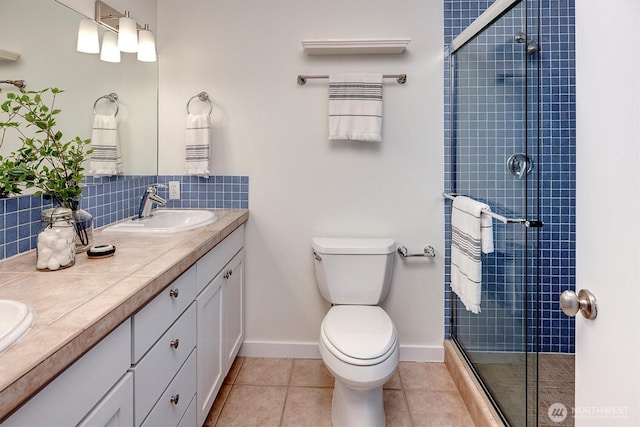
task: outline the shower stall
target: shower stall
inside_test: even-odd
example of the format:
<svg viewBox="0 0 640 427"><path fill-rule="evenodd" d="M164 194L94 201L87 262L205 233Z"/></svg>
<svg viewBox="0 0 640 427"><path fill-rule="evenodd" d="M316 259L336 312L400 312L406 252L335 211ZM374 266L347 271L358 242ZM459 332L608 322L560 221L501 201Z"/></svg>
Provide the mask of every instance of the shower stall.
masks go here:
<svg viewBox="0 0 640 427"><path fill-rule="evenodd" d="M555 95L560 84L554 77L556 63L553 59L560 47L546 34L549 14L552 2L540 0L498 0L453 39L449 47L449 88L447 108L448 129L446 157L445 198L464 195L488 204L501 220L493 220L494 252L482 256L481 313L468 312L454 293L448 291L448 334L461 351L505 424L514 426L573 425L571 410L573 406L573 324L560 313L556 300L563 289L572 289L572 231L575 179L571 180L572 156L556 156L557 145L575 151L575 138L565 134L567 142L549 129L571 127L570 118L554 115ZM447 242L450 242L450 203L446 201ZM563 420L557 409L566 409ZM568 175L557 174L565 168ZM565 159L568 164L556 165Z"/></svg>

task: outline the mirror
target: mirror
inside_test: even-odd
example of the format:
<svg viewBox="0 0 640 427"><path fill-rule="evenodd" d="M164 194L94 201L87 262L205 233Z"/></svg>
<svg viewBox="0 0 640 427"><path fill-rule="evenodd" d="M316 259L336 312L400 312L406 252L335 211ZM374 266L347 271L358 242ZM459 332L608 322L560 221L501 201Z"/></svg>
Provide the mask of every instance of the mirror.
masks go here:
<svg viewBox="0 0 640 427"><path fill-rule="evenodd" d="M0 49L16 52L22 56L16 61L0 60L0 80L26 80L26 90L39 90L49 87L56 87L65 91L56 98L56 108L62 111L57 117L58 129L63 133L65 142L76 136L86 139L91 137L95 103L98 98L111 93L118 94L119 110L117 117L119 138L125 175L157 175L157 90L158 78L157 63L147 63L138 61L135 54L122 53L122 63L108 63L100 60L99 55L76 52L77 33L81 15L54 0L0 0ZM20 144L17 133L9 130L0 151L4 155L15 150ZM109 100L102 99L95 105L98 113L108 114L114 110ZM8 84L0 84L0 103L6 101L6 93L10 91L17 92L17 88ZM100 28L101 39L105 30Z"/></svg>

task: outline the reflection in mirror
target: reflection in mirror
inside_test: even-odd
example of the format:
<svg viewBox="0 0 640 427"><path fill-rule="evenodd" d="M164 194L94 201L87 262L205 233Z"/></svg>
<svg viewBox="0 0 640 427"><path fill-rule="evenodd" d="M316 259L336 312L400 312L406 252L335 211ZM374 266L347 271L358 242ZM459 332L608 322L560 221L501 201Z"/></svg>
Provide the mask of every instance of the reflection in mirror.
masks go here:
<svg viewBox="0 0 640 427"><path fill-rule="evenodd" d="M112 102L95 101L112 93L118 94L119 111L117 116L118 132L125 175L157 175L157 63L147 63L138 61L135 54L122 54L122 63L107 63L100 60L98 55L80 53L76 51L76 38L81 15L53 0L0 0L0 49L20 53L19 60L13 61L0 59L0 80L26 80L26 90L39 90L49 87L56 87L65 91L56 99L56 108L62 111L57 117L58 127L67 141L78 135L83 140L91 137L95 103L97 113L108 114L113 112ZM16 132L7 132L0 154L5 155L19 148L20 141ZM18 92L18 88L8 84L0 84L0 103L4 102L7 92ZM101 37L105 30L100 28Z"/></svg>

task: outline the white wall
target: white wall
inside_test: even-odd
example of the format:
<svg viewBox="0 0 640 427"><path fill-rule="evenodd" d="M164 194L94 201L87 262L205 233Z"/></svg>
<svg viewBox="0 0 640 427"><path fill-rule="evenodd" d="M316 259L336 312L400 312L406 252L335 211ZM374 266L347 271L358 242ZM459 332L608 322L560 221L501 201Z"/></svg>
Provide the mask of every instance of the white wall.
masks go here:
<svg viewBox="0 0 640 427"><path fill-rule="evenodd" d="M437 249L437 259L396 260L392 290L384 305L398 329L404 359L438 359L442 357L443 323L443 124L443 19L442 2L411 0L400 4L382 0L314 1L284 0L277 3L257 0L235 1L188 0L180 3L160 0L158 6L158 48L160 59L159 122L159 174L183 174L183 144L186 101L200 91L208 91L214 102L214 174L250 176L250 218L247 230L246 341L244 355L316 356L320 322L329 307L316 288L310 245L313 236L389 236L416 252L429 243ZM327 80L314 80L301 87L296 84L297 74L326 74L347 71L371 71L409 74L405 86L388 79L384 87L383 143L339 143L327 141ZM407 37L413 38L404 55L305 57L300 44L301 39L330 38Z"/></svg>

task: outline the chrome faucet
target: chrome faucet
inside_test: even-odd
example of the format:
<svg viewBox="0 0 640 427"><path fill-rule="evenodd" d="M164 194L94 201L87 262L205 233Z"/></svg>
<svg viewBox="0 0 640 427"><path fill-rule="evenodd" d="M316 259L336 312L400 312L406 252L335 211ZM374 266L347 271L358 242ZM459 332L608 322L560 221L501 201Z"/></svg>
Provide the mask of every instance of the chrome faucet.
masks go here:
<svg viewBox="0 0 640 427"><path fill-rule="evenodd" d="M147 187L142 197L140 202L138 214L135 219L142 219L151 217L151 211L154 202L160 205L166 205L166 200L161 197L157 194L157 188L167 188L166 184L154 184Z"/></svg>

